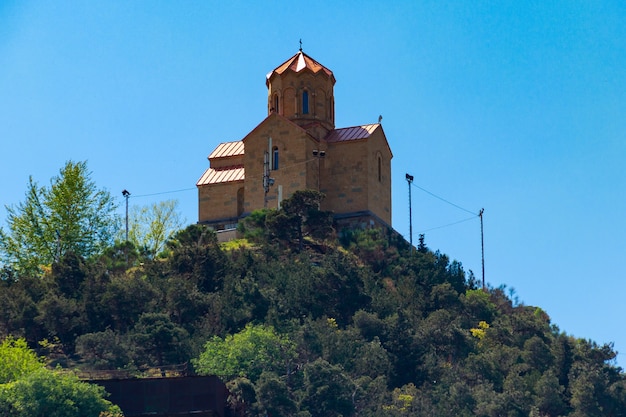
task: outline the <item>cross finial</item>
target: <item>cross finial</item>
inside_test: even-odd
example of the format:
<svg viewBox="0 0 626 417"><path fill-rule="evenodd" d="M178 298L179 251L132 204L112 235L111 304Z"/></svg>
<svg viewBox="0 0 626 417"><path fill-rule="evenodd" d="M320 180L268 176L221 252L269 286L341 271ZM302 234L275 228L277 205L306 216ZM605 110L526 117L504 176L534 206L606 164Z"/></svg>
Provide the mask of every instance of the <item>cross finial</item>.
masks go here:
<svg viewBox="0 0 626 417"><path fill-rule="evenodd" d="M299 51L302 52L302 41L300 38L299 42L300 46Z"/></svg>

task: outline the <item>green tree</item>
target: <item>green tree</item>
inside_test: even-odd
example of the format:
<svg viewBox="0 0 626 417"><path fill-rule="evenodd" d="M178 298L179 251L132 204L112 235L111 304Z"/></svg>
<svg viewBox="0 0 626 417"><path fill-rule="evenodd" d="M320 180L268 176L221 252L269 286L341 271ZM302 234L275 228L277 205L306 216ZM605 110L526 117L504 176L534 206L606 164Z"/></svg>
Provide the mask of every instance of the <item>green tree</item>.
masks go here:
<svg viewBox="0 0 626 417"><path fill-rule="evenodd" d="M565 415L566 409L563 399L563 395L564 387L560 385L557 377L550 371L545 373L540 377L535 386L535 397L534 402L539 411L550 416Z"/></svg>
<svg viewBox="0 0 626 417"><path fill-rule="evenodd" d="M81 287L88 274L85 264L84 259L77 255L71 251L67 251L59 261L52 264L51 277L62 295L70 298L77 299L81 297Z"/></svg>
<svg viewBox="0 0 626 417"><path fill-rule="evenodd" d="M48 292L44 298L37 304L38 316L34 319L46 330L46 337L58 337L65 347L71 352L73 349L74 339L84 331L86 323L83 306L74 299L65 297L54 292Z"/></svg>
<svg viewBox="0 0 626 417"><path fill-rule="evenodd" d="M246 217L238 223L237 228L240 233L248 240L259 242L263 241L266 236L266 218L270 210L266 208L252 211L249 216Z"/></svg>
<svg viewBox="0 0 626 417"><path fill-rule="evenodd" d="M44 366L43 360L36 355L35 352L28 348L25 340L9 337L0 342L0 384L4 384L10 382L43 368Z"/></svg>
<svg viewBox="0 0 626 417"><path fill-rule="evenodd" d="M106 412L110 416L122 416L119 407L113 405L105 399L106 393L102 387L81 382L76 376L46 369L42 358L38 357L33 350L29 349L24 339L6 338L0 345L0 416L21 417L43 416L50 417L97 417Z"/></svg>
<svg viewBox="0 0 626 417"><path fill-rule="evenodd" d="M26 276L16 281L10 281L0 280L0 338L11 334L17 336L23 336L28 340L34 341L39 340L45 336L39 332L41 327L35 324L35 318L38 314L36 301L40 298L40 295L45 291L46 285L40 278L30 277Z"/></svg>
<svg viewBox="0 0 626 417"><path fill-rule="evenodd" d="M105 399L106 393L103 387L82 382L75 376L70 374L62 374L42 368L10 383L0 385L0 415L15 417L98 417L106 413L110 416L122 416L120 409Z"/></svg>
<svg viewBox="0 0 626 417"><path fill-rule="evenodd" d="M49 187L41 187L30 177L25 201L15 206L7 206L7 215L8 231L0 230L0 255L5 263L12 266L19 274L38 272L43 265L49 265L63 256L66 252L71 251L82 257L87 258L102 251L112 243L119 224L115 211L117 206L109 192L97 188L88 170L86 162L76 162L69 161L52 180Z"/></svg>
<svg viewBox="0 0 626 417"><path fill-rule="evenodd" d="M292 397L286 382L275 374L268 372L264 372L260 377L256 385L256 396L261 406L266 410L267 414L273 417L287 417L295 415L297 408L296 404Z"/></svg>
<svg viewBox="0 0 626 417"><path fill-rule="evenodd" d="M229 394L227 401L233 416L238 417L251 417L255 415L257 400L254 385L250 380L244 377L240 377L227 382L226 384Z"/></svg>
<svg viewBox="0 0 626 417"><path fill-rule="evenodd" d="M193 224L178 232L167 243L168 256L167 263L173 274L195 282L199 289L206 292L214 292L221 289L224 273L227 263L227 258L219 246L215 232L206 226Z"/></svg>
<svg viewBox="0 0 626 417"><path fill-rule="evenodd" d="M184 220L178 211L178 200L167 200L147 206L132 206L129 216L129 241L133 243L139 250L149 258L153 258L162 252L168 239L183 226Z"/></svg>
<svg viewBox="0 0 626 417"><path fill-rule="evenodd" d="M285 336L280 335L271 327L249 324L239 333L222 338L215 336L205 344L205 349L197 360L191 360L199 374L214 375L224 378L231 379L238 376L247 378L254 382L258 379L263 371L270 371L279 374L283 374L288 371L289 364L295 357L295 348L292 342Z"/></svg>
<svg viewBox="0 0 626 417"><path fill-rule="evenodd" d="M414 384L410 383L399 388L395 388L392 393L392 403L388 405L384 405L385 414L391 417L396 417L418 415L419 408L416 399L418 396L418 391Z"/></svg>
<svg viewBox="0 0 626 417"><path fill-rule="evenodd" d="M99 304L98 315L102 320L99 328L90 328L91 332L104 330L109 325L112 329L124 333L133 327L143 313L149 311L154 311L160 295L158 289L142 276L138 273L130 273L125 275L113 275L108 283L106 283L102 297L95 301Z"/></svg>
<svg viewBox="0 0 626 417"><path fill-rule="evenodd" d="M167 314L159 313L144 313L139 319L130 336L135 343L138 356L136 362L143 362L150 366L159 366L184 363L187 360L189 351L187 342L188 338L187 331L173 323Z"/></svg>
<svg viewBox="0 0 626 417"><path fill-rule="evenodd" d="M104 332L86 333L80 336L76 340L76 352L90 369L99 369L108 370L121 368L125 366L130 362L129 354L129 349L126 339L110 329L106 329Z"/></svg>
<svg viewBox="0 0 626 417"><path fill-rule="evenodd" d="M355 391L355 386L351 379L345 374L339 366L332 365L321 359L319 359L314 362L307 364L304 368L305 390L303 394L301 405L301 409L309 411L313 417L344 417L351 416L354 412L354 407L352 396Z"/></svg>
<svg viewBox="0 0 626 417"><path fill-rule="evenodd" d="M298 190L291 197L282 201L280 209L267 215L267 225L271 233L281 239L290 241L296 239L298 243L298 247L301 252L303 246L303 237L307 234L317 238L327 238L332 232L332 213L320 210L320 204L324 197L324 194L314 190Z"/></svg>

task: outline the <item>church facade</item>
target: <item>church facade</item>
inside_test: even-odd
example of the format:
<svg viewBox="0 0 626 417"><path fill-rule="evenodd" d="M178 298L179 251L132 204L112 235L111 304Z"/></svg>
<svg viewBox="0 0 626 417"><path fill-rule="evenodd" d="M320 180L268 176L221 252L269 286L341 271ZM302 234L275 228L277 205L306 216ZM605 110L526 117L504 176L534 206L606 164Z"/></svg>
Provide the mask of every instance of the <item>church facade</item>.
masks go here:
<svg viewBox="0 0 626 417"><path fill-rule="evenodd" d="M268 92L267 117L239 141L221 143L208 155L209 166L197 182L199 211L199 223L209 225L218 231L234 229L238 221L253 211L262 208L280 208L280 202L298 190L309 189L318 190L325 195L320 209L333 211L336 222L359 227L381 226L391 227L391 164L392 154L381 123L335 128L334 74L301 50L269 73L266 78Z"/></svg>

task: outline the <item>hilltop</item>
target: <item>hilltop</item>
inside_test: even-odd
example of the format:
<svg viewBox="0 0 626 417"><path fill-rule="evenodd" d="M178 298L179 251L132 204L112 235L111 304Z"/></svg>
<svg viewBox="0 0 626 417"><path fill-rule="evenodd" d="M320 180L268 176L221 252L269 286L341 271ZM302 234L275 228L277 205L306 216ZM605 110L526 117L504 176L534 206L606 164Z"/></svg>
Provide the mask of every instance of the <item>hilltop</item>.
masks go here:
<svg viewBox="0 0 626 417"><path fill-rule="evenodd" d="M464 270L462 264L428 248L423 238L414 250L391 230L344 230L338 235L331 226L331 214L317 210L309 199L302 204L286 204L282 210L254 212L239 230L246 238L219 245L215 232L197 224L178 231L159 257L144 257L131 245L119 244L88 260L69 251L42 276L13 276L6 269L0 281L0 336L23 337L56 365L87 371L121 370L136 375L149 368L166 369L185 363L189 372L219 374L231 391L230 404L234 415L311 416L621 416L626 415L626 387L622 370L615 365L613 347L571 337L557 327L540 307L524 305L508 297L505 288L480 288L472 273Z"/></svg>

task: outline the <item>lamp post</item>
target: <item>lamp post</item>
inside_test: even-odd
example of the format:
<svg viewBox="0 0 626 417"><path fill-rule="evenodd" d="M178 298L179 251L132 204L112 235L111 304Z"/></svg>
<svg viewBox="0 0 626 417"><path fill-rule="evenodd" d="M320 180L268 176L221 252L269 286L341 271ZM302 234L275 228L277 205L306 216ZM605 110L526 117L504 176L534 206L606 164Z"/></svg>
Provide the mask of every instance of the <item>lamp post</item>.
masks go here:
<svg viewBox="0 0 626 417"><path fill-rule="evenodd" d="M484 243L483 222L483 218L484 208L481 208L480 212L479 213L481 229L481 252L482 274L482 286L484 292L486 290L485 279L485 273L484 252Z"/></svg>
<svg viewBox="0 0 626 417"><path fill-rule="evenodd" d="M128 242L129 228L128 206L128 202L130 194L130 192L125 189L122 192L122 193L126 201L126 205L125 222L126 242Z"/></svg>
<svg viewBox="0 0 626 417"><path fill-rule="evenodd" d="M409 197L409 215L410 237L410 254L412 255L413 251L412 228L412 211L411 190L411 185L414 179L415 178L407 173L406 173L405 177L407 181L408 185Z"/></svg>

